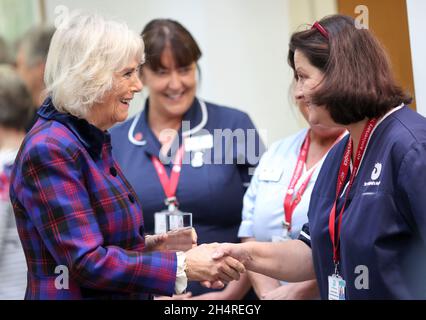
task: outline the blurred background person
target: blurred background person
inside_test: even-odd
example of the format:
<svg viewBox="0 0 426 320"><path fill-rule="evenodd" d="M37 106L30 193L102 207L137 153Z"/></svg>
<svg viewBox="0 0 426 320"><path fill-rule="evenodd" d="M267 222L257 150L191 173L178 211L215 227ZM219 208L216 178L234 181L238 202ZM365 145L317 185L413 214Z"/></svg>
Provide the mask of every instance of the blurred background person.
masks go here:
<svg viewBox="0 0 426 320"><path fill-rule="evenodd" d="M291 239L297 239L303 226L308 220L307 214L309 207L310 196L322 164L329 150L344 135L345 131L342 127L329 128L309 122L308 108L294 84L292 88L298 109L309 125L309 129L303 129L297 133L273 144L262 157L244 197L243 216L238 236L244 241L285 241ZM249 271L249 277L258 297L264 299L314 299L319 297L318 287L315 280L298 283L286 283Z"/></svg>
<svg viewBox="0 0 426 320"><path fill-rule="evenodd" d="M127 118L129 105L134 95L143 88L138 73L144 57L144 48L142 40L138 34L128 29L126 24L104 19L97 15L72 15L54 34L46 63L45 79L48 97L39 109L37 122L25 137L12 170L10 186L10 194L19 234L25 254L28 267L28 283L25 299L149 299L152 293L170 295L183 292L189 280L200 281L205 280L227 282L238 278L245 268L232 257L215 264L210 258L216 244L198 246L185 252L158 251L168 236L153 236L145 239L143 216L137 196L113 158L111 152L110 136L107 130L115 124ZM61 265L63 270L67 270L59 287L57 269Z"/></svg>
<svg viewBox="0 0 426 320"><path fill-rule="evenodd" d="M10 54L8 46L5 40L0 35L0 65L3 64L9 64L10 62Z"/></svg>
<svg viewBox="0 0 426 320"><path fill-rule="evenodd" d="M33 113L33 121L28 124L27 132L35 122L37 117L36 113L39 106L41 106L46 96L44 80L44 71L51 39L55 31L55 27L40 26L30 28L18 42L17 46L16 67L18 72L25 84L32 97Z"/></svg>
<svg viewBox="0 0 426 320"><path fill-rule="evenodd" d="M198 44L188 30L176 21L168 19L156 19L149 22L144 28L141 34L145 44L146 63L142 66L141 75L142 82L150 93L143 111L133 118L111 130L113 153L140 199L144 212L146 232L154 233L154 214L167 209L166 198L176 198L173 204L182 211L193 213L193 225L197 231L199 243L220 242L239 242L237 234L241 219L242 201L244 193L251 178L250 171L257 163L263 147L254 125L247 114L238 110L204 101L196 96L198 82L197 75L197 63L202 54ZM189 284L185 298L191 294L198 299L242 299L249 290L250 284L245 274L239 281L230 283L223 291L213 291L194 283ZM174 191L168 192L168 186L163 184L160 169L154 164L161 155L166 155L171 159L177 159L176 155L181 156L182 166L175 162L164 165L164 169L171 180L175 179ZM224 130L228 138L214 136L215 130ZM233 134L241 135L236 138Z"/></svg>
<svg viewBox="0 0 426 320"><path fill-rule="evenodd" d="M20 146L25 135L25 129L32 117L32 107L31 97L22 81L14 70L12 66L8 65L0 65L0 300L12 299L16 300L24 298L27 281L27 268L24 253L19 238L12 207L10 203L9 194L9 189L11 169Z"/></svg>

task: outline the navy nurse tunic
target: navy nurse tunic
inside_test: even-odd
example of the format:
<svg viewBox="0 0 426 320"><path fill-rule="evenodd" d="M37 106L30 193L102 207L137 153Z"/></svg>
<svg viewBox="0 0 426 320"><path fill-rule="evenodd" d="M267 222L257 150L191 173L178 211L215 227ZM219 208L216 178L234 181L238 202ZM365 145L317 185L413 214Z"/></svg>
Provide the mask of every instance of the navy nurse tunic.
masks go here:
<svg viewBox="0 0 426 320"><path fill-rule="evenodd" d="M408 108L404 107L386 116L373 133L360 168L350 192L342 220L340 251L340 273L346 282L346 299L426 299L426 199L425 195L426 181L426 119ZM328 229L329 214L335 198L337 176L340 164L348 138L341 141L328 155L321 170L312 194L308 216L310 224L304 226L299 239L312 247L315 269L322 299L328 299L328 277L334 273L332 246ZM338 213L344 202L341 197L336 205Z"/></svg>

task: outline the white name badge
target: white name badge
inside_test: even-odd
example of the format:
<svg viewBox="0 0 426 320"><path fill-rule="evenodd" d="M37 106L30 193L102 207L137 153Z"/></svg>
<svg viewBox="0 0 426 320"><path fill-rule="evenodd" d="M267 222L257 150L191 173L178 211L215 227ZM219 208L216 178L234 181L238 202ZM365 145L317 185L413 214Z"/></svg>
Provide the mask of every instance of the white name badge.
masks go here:
<svg viewBox="0 0 426 320"><path fill-rule="evenodd" d="M199 151L192 153L191 166L195 168L198 168L203 166L204 162L203 158L204 156L203 152Z"/></svg>
<svg viewBox="0 0 426 320"><path fill-rule="evenodd" d="M346 284L345 280L344 280L339 276L334 274L334 275L328 277L328 299L331 300L346 300L345 296Z"/></svg>
<svg viewBox="0 0 426 320"><path fill-rule="evenodd" d="M186 152L194 151L198 151L213 148L213 137L210 133L206 135L198 136L194 136L186 138L184 143Z"/></svg>

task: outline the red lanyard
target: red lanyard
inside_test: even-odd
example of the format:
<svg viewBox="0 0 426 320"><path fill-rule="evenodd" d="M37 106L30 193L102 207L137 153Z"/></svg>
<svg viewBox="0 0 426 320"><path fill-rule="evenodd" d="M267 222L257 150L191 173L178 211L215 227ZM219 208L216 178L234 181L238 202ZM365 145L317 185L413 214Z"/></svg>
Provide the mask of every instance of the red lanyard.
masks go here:
<svg viewBox="0 0 426 320"><path fill-rule="evenodd" d="M168 176L166 170L164 166L158 158L154 156L151 157L152 161L166 196L166 206L172 203L175 205L177 204L176 195L177 186L179 181L182 164L182 160L184 152L183 144L177 151L175 156L174 163L171 173L170 178Z"/></svg>
<svg viewBox="0 0 426 320"><path fill-rule="evenodd" d="M285 197L284 202L285 224L289 231L291 230L291 226L292 216L296 207L300 202L303 195L316 168L320 161L317 162L314 167L311 168L311 173L307 177L298 190L295 197L293 197L296 185L302 175L303 169L306 163L307 155L309 150L310 144L310 129L306 136L299 155L296 166ZM337 138L333 144L327 151L328 152L346 133L343 133Z"/></svg>
<svg viewBox="0 0 426 320"><path fill-rule="evenodd" d="M364 127L354 160L353 166L347 189L345 193L345 197L343 205L341 209L338 223L336 231L336 205L347 177L350 166L353 146L353 142L350 138L346 147L342 161L340 166L336 189L336 196L329 218L329 231L333 247L333 261L336 267L339 263L340 259L339 244L340 246L340 233L343 214L346 204L348 195L358 171L361 161L366 150L367 145L373 131L373 130L377 123L377 119L370 119ZM337 230L337 238L336 236L336 232Z"/></svg>
<svg viewBox="0 0 426 320"><path fill-rule="evenodd" d="M291 222L293 213L297 205L298 205L314 171L314 168L305 180L300 187L297 192L295 198L293 195L295 191L295 187L297 183L302 175L303 169L305 165L310 144L310 132L309 130L300 151L296 166L285 197L284 202L285 224L289 231L291 228Z"/></svg>
<svg viewBox="0 0 426 320"><path fill-rule="evenodd" d="M4 201L9 199L9 184L10 182L8 176L3 172L1 173L0 174L0 201Z"/></svg>

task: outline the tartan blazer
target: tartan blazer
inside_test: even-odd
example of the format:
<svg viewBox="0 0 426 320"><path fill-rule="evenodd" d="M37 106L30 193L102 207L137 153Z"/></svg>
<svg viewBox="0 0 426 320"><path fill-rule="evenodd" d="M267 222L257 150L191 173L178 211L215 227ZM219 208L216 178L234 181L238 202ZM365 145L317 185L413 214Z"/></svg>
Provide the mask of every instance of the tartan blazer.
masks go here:
<svg viewBox="0 0 426 320"><path fill-rule="evenodd" d="M38 111L39 118L24 140L12 171L10 193L19 234L25 254L28 268L28 279L26 299L148 299L151 293L173 295L175 286L177 263L176 254L171 252L144 253L144 225L141 207L135 193L112 156L109 133L100 130L86 121L65 113L57 112L49 97Z"/></svg>

